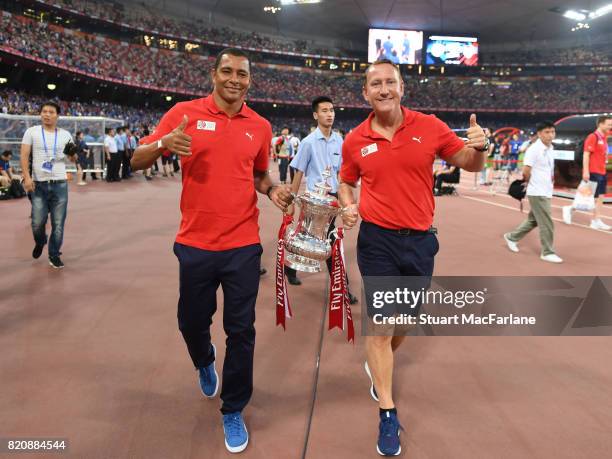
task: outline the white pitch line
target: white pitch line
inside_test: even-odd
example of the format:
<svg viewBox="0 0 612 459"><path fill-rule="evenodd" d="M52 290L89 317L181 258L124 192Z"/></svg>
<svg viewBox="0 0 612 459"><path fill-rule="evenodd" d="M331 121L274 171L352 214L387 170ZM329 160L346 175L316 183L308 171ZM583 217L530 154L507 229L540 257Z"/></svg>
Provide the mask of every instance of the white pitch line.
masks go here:
<svg viewBox="0 0 612 459"><path fill-rule="evenodd" d="M461 198L467 199L491 205L520 212L520 209L502 204L492 202L482 199L463 195L459 195L460 199ZM580 224L574 223L571 225L564 225L567 226L573 226L585 228L594 231L609 235L612 235L612 232L608 231L601 230L597 230L593 229L588 226ZM563 220L552 216L552 220L564 223Z"/></svg>
<svg viewBox="0 0 612 459"><path fill-rule="evenodd" d="M490 196L501 196L510 199L515 199L505 193L499 193L493 194L485 190L475 189L472 187L468 187L460 185L455 185L459 188L486 194ZM578 210L572 211L575 212L586 215L592 215L592 213ZM550 204L552 208L557 208L562 209L564 206L554 204ZM600 215L601 218L609 220L612 220L612 216Z"/></svg>

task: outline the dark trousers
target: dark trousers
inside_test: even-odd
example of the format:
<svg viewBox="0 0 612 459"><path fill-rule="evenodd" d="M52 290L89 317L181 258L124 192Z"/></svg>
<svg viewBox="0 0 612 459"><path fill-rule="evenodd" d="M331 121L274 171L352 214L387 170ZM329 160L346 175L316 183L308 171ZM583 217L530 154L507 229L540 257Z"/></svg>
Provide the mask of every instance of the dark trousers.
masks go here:
<svg viewBox="0 0 612 459"><path fill-rule="evenodd" d="M122 156L119 151L118 153L110 153L110 159L107 163L107 174L106 181L116 181L120 179L119 174L121 163Z"/></svg>
<svg viewBox="0 0 612 459"><path fill-rule="evenodd" d="M223 317L223 326L226 336L226 352L223 366L221 398L223 403L221 410L223 414L242 411L251 397L253 388L253 360L255 340L255 306L260 280L260 260L263 247L259 244L223 251L208 251L175 243L174 252L180 263L180 298L178 304L178 324L195 368L207 366L215 360L211 345L210 325L217 308L216 293L220 284L224 294Z"/></svg>
<svg viewBox="0 0 612 459"><path fill-rule="evenodd" d="M295 168L294 168L290 166L289 165L290 179L291 183L292 183L294 178L295 172Z"/></svg>
<svg viewBox="0 0 612 459"><path fill-rule="evenodd" d="M287 178L287 171L289 166L290 160L290 158L286 157L280 157L279 160L279 165L280 181L284 183L286 182Z"/></svg>
<svg viewBox="0 0 612 459"><path fill-rule="evenodd" d="M131 152L130 150L125 150L121 152L121 177L125 179L131 176L131 170L130 166Z"/></svg>
<svg viewBox="0 0 612 459"><path fill-rule="evenodd" d="M95 164L93 152L90 152L88 156L85 157L83 167L85 169L95 169ZM93 180L97 179L96 173L94 172L90 172L90 175ZM82 177L83 182L86 178L86 172L83 172Z"/></svg>
<svg viewBox="0 0 612 459"><path fill-rule="evenodd" d="M455 179L456 175L452 173L443 173L445 174L440 174L436 176L435 177L434 190L440 190L441 187L443 183L447 182L448 183L458 183Z"/></svg>

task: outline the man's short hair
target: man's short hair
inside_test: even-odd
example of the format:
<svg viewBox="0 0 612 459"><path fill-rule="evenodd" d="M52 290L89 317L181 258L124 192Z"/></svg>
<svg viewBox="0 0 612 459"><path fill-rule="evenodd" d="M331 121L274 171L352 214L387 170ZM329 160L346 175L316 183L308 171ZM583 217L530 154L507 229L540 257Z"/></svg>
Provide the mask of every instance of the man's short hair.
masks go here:
<svg viewBox="0 0 612 459"><path fill-rule="evenodd" d="M283 126L281 130L281 134L283 130L287 129L289 134L290 132L291 134L291 128L287 126Z"/></svg>
<svg viewBox="0 0 612 459"><path fill-rule="evenodd" d="M401 80L401 72L398 66L390 60L385 58L381 58L383 59L378 59L375 61L369 64L364 73L364 86L366 85L367 81L367 75L371 67L378 65L384 64L388 64L392 66L393 66L397 73L400 80Z"/></svg>
<svg viewBox="0 0 612 459"><path fill-rule="evenodd" d="M604 123L608 120L612 119L612 116L608 115L602 115L597 118L597 126L598 126Z"/></svg>
<svg viewBox="0 0 612 459"><path fill-rule="evenodd" d="M219 52L216 58L214 66L214 70L217 71L220 65L223 55L229 55L237 57L243 57L247 59L250 73L251 69L251 60L249 55L244 51L238 48L228 47Z"/></svg>
<svg viewBox="0 0 612 459"><path fill-rule="evenodd" d="M326 96L319 96L312 101L312 111L315 112L319 109L318 108L319 104L327 102L327 103L331 103L333 106L333 101L330 97Z"/></svg>
<svg viewBox="0 0 612 459"><path fill-rule="evenodd" d="M10 150L4 150L1 154L0 156L12 156L12 151Z"/></svg>
<svg viewBox="0 0 612 459"><path fill-rule="evenodd" d="M40 107L40 112L42 112L43 108L47 106L56 108L55 109L57 114L59 115L61 112L60 106L56 103L51 101L46 101L48 102L44 102Z"/></svg>
<svg viewBox="0 0 612 459"><path fill-rule="evenodd" d="M553 122L549 121L543 121L541 122L536 124L536 131L539 132L540 132L545 129L551 128L555 128L555 126Z"/></svg>

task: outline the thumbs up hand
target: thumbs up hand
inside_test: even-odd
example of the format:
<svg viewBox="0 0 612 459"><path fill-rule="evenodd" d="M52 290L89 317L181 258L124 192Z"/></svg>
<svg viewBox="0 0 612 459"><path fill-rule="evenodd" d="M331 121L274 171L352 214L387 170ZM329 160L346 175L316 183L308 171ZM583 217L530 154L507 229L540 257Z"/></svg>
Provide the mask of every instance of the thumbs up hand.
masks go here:
<svg viewBox="0 0 612 459"><path fill-rule="evenodd" d="M477 124L476 115L471 113L469 121L469 127L467 131L467 136L468 140L465 146L478 150L483 151L486 147L487 143L487 139L483 129Z"/></svg>
<svg viewBox="0 0 612 459"><path fill-rule="evenodd" d="M181 156L191 156L191 137L184 132L188 122L188 118L185 114L180 124L171 132L161 139L163 147L172 152Z"/></svg>

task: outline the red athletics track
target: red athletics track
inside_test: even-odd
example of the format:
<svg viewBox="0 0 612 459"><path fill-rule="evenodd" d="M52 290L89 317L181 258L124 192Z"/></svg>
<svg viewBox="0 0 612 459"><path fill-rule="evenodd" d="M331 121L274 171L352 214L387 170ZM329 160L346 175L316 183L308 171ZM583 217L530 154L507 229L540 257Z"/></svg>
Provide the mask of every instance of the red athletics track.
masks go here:
<svg viewBox="0 0 612 459"><path fill-rule="evenodd" d="M157 179L147 184L140 176L119 184L97 183L71 189L63 259L67 268L59 272L51 269L44 258L33 261L27 200L1 202L3 251L0 305L0 436L68 437L71 451L63 457L88 458L226 458L217 400L203 400L176 323L177 263L171 249L178 222L179 179ZM609 337L446 338L409 338L397 354L394 392L404 428L402 457L421 458L475 457L607 457L612 445L612 392L611 348ZM280 215L265 198L260 199L264 265L270 273L262 278L257 308L257 336L254 396L244 415L252 438L243 458L333 458L376 457L377 407L368 394L369 383L363 371L363 337L353 347L336 331L321 335L326 274L302 275L303 286L289 288L295 316L285 332L274 326L273 262ZM435 261L437 275L612 275L610 234L588 229L588 215L574 216L579 225L569 227L556 220L556 249L566 263L557 266L540 261L537 231L521 242L521 254L509 253L501 236L524 219L512 198L471 190L473 179L465 173L457 196L437 198L437 220L441 249ZM345 242L351 284L360 283L355 258L356 231L349 231ZM218 321L213 324L213 338L218 345L220 363L224 357L223 332ZM359 331L360 307L352 308ZM612 209L607 208L605 222L610 223ZM554 207L555 217L559 220L561 209ZM554 198L555 206L568 201Z"/></svg>

